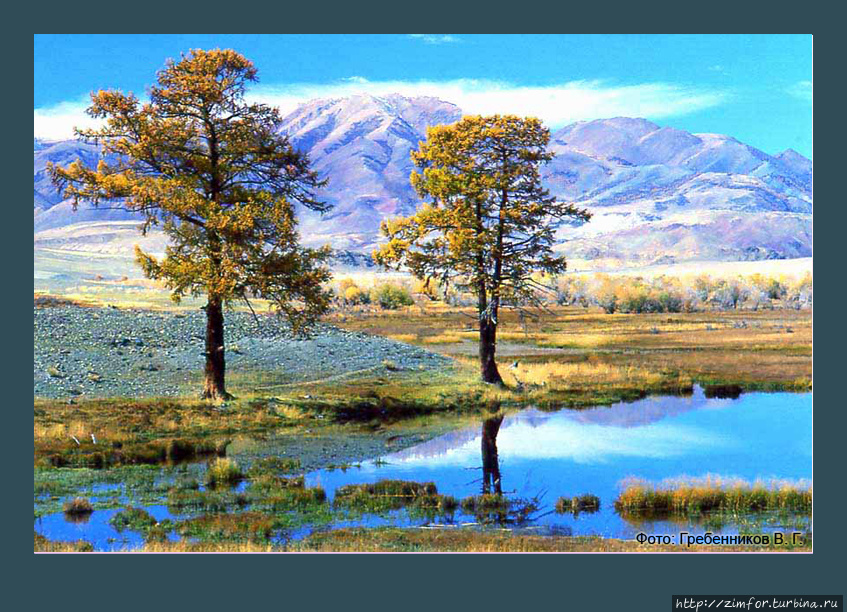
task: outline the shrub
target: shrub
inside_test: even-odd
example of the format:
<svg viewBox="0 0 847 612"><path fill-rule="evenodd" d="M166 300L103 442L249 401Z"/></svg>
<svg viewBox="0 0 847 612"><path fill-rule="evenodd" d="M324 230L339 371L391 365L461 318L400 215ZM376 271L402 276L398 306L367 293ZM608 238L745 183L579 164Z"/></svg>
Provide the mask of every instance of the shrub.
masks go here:
<svg viewBox="0 0 847 612"><path fill-rule="evenodd" d="M410 306L414 304L414 300L406 289L392 284L384 284L374 290L374 301L378 303L380 307L385 310L391 310L399 308L403 306Z"/></svg>
<svg viewBox="0 0 847 612"><path fill-rule="evenodd" d="M368 292L363 290L356 286L353 285L346 288L344 292L344 302L349 305L365 305L370 303L370 296Z"/></svg>
<svg viewBox="0 0 847 612"><path fill-rule="evenodd" d="M813 289L812 276L808 271L799 281L791 286L787 291L787 299L794 304L795 308L799 308L805 306L811 307L813 300Z"/></svg>
<svg viewBox="0 0 847 612"><path fill-rule="evenodd" d="M556 303L561 306L564 305L580 305L586 308L589 304L586 282L582 279L577 277L567 277L556 282Z"/></svg>
<svg viewBox="0 0 847 612"><path fill-rule="evenodd" d="M595 302L608 314L614 314L618 308L617 286L615 282L608 277L597 275L600 282L600 286L595 293Z"/></svg>

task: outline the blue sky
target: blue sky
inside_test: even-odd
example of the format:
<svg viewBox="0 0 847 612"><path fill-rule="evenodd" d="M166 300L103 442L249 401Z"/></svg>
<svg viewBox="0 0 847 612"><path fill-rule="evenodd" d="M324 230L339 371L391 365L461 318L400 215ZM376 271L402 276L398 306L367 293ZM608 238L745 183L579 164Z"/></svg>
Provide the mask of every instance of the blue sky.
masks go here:
<svg viewBox="0 0 847 612"><path fill-rule="evenodd" d="M260 83L250 91L251 98L279 106L284 113L311 97L337 97L361 92L433 95L458 104L466 113L510 113L539 116L553 129L578 120L618 116L636 116L689 131L725 133L772 154L790 147L811 158L812 154L812 37L808 35L526 35L399 34L393 35L36 35L34 43L34 98L35 136L46 138L69 137L72 126L91 121L83 114L89 91L108 87L143 94L167 59L193 48L234 48L252 60L259 71Z"/></svg>

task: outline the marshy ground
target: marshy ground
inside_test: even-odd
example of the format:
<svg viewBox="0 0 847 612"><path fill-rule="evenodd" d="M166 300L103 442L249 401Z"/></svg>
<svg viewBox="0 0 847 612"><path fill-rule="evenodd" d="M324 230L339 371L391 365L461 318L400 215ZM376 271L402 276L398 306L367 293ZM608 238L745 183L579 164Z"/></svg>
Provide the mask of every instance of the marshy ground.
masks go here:
<svg viewBox="0 0 847 612"><path fill-rule="evenodd" d="M689 393L696 382L718 397L756 389L803 391L811 390L811 310L742 310L663 314L606 314L598 309L558 306L535 321L505 313L500 326L498 353L507 388L500 389L477 383L472 311L435 304L394 311L361 310L336 313L310 338L294 338L283 326L262 315L260 326L248 312L230 315L230 387L238 399L221 406L190 399L202 367L201 312L87 308L59 303L35 307L34 482L37 550L86 550L89 544L48 541L38 534L38 519L62 514L67 503L92 510L66 516L95 521L102 512L112 527L135 535L113 548L153 550L524 550L657 550L624 540L535 535L461 528L423 529L390 527L342 528L352 517L400 511L432 516L497 500L450 499L425 483L408 483L392 493L352 489L337 502L297 477L315 469L344 469L430 439L491 414L531 405L549 408L594 406L656 394ZM515 517L528 509L521 505L505 509Z"/></svg>

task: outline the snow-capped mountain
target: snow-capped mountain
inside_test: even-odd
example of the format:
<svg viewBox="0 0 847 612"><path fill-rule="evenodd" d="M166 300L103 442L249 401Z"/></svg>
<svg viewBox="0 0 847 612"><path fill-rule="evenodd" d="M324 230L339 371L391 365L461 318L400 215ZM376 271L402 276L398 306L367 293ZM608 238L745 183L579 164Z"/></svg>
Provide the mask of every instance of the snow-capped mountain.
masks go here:
<svg viewBox="0 0 847 612"><path fill-rule="evenodd" d="M594 217L588 224L561 229L561 247L569 257L633 263L648 263L705 259L730 260L806 257L812 254L812 162L791 149L773 156L721 134L693 134L640 119L615 118L574 123L552 133L550 148L557 156L542 171L545 184L555 196L592 210ZM331 100L314 100L302 105L284 119L283 129L297 148L308 153L315 168L330 181L322 196L335 207L322 217L309 211L301 211L301 233L308 244L331 243L335 248L367 253L379 240L378 227L384 217L410 214L420 203L409 183L410 153L424 139L427 126L456 122L463 114L457 106L434 98L393 95L379 97L363 95ZM97 148L75 142L47 143L36 141L34 155L36 244L48 229L52 245L62 240L62 228L79 222L131 220L124 211L70 210L69 202L61 202L44 171L47 161L67 163L79 156L85 164L97 164Z"/></svg>

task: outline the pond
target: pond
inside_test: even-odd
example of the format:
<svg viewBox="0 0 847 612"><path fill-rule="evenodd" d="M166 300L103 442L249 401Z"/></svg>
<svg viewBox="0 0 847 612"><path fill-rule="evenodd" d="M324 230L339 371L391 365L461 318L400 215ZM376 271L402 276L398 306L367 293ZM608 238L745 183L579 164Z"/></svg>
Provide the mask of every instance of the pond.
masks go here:
<svg viewBox="0 0 847 612"><path fill-rule="evenodd" d="M661 521L637 522L624 520L612 507L622 481L630 476L655 482L671 478L715 476L749 481L779 479L812 482L812 393L747 393L735 398L708 398L698 386L692 396L649 397L635 402L580 410L541 411L532 407L500 419L487 419L481 426L454 432L344 472L323 470L307 475L307 485L322 485L330 497L340 485L384 479L398 479L435 482L439 492L461 498L482 493L487 484L492 493L498 483L504 495L527 499L541 497L540 507L531 526L562 534L633 538L639 531L676 534L685 525L703 533L705 529L695 523ZM553 507L558 496L577 496L588 492L600 498L600 511L575 515L554 513ZM708 527L714 533L738 533L737 525L729 523L720 528Z"/></svg>
<svg viewBox="0 0 847 612"><path fill-rule="evenodd" d="M640 532L677 534L682 530L733 534L751 527L742 519L703 524L702 519L637 520L620 516L613 504L623 480L632 477L657 482L671 478L717 476L748 481L780 479L812 483L812 393L746 393L734 398L709 397L697 386L691 396L652 396L638 401L588 409L551 411L529 408L509 414L480 419L479 425L460 429L412 447L345 469L327 469L306 473L306 486L323 486L329 499L344 485L395 479L435 483L439 493L460 499L485 492L502 492L506 497L537 501L537 509L517 527L530 532L596 536L631 539ZM97 549L113 549L142 544L138 534L116 532L107 522L115 510L97 510L84 522L68 522L60 512L36 519L36 530L51 539L92 541ZM426 518L401 510L334 521L332 527L363 525L478 525L480 519L459 509L449 517ZM557 497L588 493L600 497L599 511L559 514L553 510ZM755 531L786 530L785 515L754 524ZM146 507L159 520L171 517L165 505ZM303 537L311 531L309 526L287 533L284 537ZM803 528L812 530L807 516L798 520Z"/></svg>

